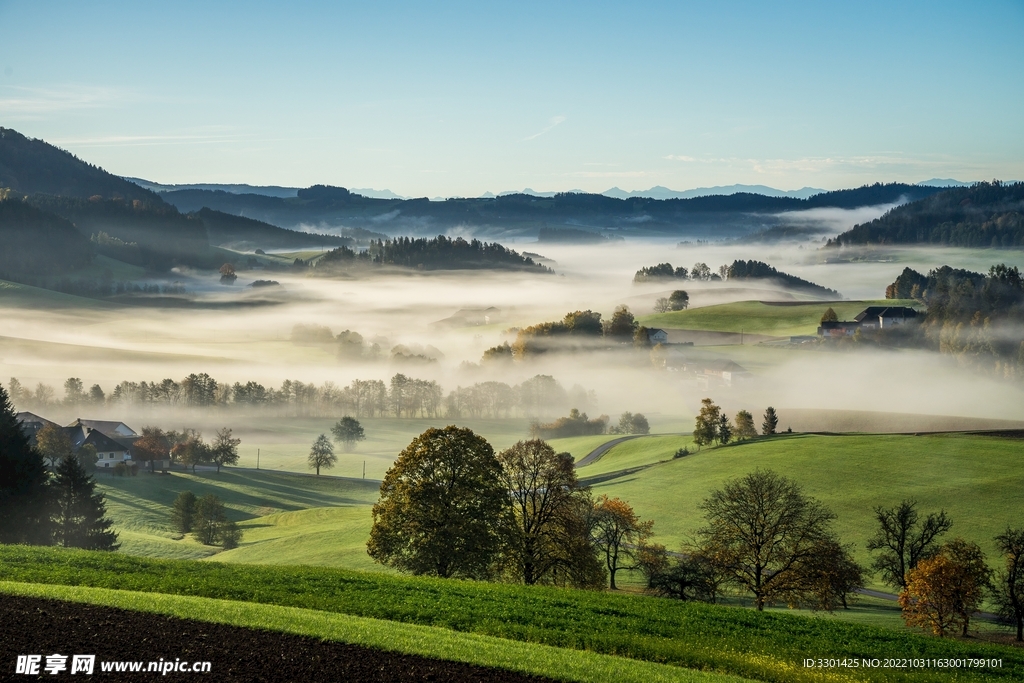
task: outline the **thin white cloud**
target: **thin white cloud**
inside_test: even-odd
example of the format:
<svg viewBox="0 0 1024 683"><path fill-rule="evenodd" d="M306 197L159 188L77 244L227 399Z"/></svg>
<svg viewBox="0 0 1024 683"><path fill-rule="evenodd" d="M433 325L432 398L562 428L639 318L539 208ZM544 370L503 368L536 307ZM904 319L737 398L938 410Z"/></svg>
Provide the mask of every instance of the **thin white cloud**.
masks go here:
<svg viewBox="0 0 1024 683"><path fill-rule="evenodd" d="M527 141L535 139L543 135L567 120L565 116L554 116L549 121L549 125L536 134L524 138L523 141Z"/></svg>
<svg viewBox="0 0 1024 683"><path fill-rule="evenodd" d="M0 86L0 116L12 120L35 120L54 113L111 106L126 99L126 93L115 88L68 85L49 88L35 88L16 86Z"/></svg>

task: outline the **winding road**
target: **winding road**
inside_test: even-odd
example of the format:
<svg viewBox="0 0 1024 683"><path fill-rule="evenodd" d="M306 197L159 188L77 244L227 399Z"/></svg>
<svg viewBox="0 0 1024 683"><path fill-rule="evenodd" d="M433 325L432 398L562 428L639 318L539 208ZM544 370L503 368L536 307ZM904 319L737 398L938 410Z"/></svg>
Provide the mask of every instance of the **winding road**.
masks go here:
<svg viewBox="0 0 1024 683"><path fill-rule="evenodd" d="M625 436L611 440L599 446L575 463L577 468L589 465L597 461L609 450L615 446L626 441L648 435L633 435Z"/></svg>

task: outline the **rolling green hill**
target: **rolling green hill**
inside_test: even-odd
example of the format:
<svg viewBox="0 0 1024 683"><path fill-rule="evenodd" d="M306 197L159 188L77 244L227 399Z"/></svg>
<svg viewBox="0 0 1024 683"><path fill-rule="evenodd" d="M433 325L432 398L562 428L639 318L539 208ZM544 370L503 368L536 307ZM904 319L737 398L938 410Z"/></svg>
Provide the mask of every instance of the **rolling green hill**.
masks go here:
<svg viewBox="0 0 1024 683"><path fill-rule="evenodd" d="M628 499L642 518L655 520L656 541L676 549L701 525L700 502L713 490L758 468L769 468L800 483L806 493L820 499L838 515L836 527L844 542L854 542L856 559L865 564L870 561L864 542L874 533L873 507L897 505L903 497L916 499L922 512L946 510L954 523L949 537L960 536L978 542L993 560L993 537L1007 527L1024 525L1019 496L1024 487L1024 460L1020 456L1024 441L1009 438L960 434L926 435L827 435L793 434L742 442L654 465L642 471L594 484L593 491ZM613 448L597 464L610 471L637 461L639 450L649 448L651 459L672 450L672 443L659 436L629 441ZM689 437L679 437L676 442L681 446L690 442Z"/></svg>
<svg viewBox="0 0 1024 683"><path fill-rule="evenodd" d="M777 336L814 335L822 316L829 307L834 309L840 320L850 320L867 306L877 305L894 306L914 306L917 302L910 300L865 300L861 301L815 302L775 302L747 301L709 306L646 316L640 319L641 324L649 328L700 330L770 335Z"/></svg>

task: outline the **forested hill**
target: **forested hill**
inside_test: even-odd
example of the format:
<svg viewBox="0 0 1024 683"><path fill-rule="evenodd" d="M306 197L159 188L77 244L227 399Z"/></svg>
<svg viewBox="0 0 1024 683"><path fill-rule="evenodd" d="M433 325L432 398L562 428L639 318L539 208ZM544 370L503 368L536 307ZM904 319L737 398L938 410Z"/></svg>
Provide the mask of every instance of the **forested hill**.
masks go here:
<svg viewBox="0 0 1024 683"><path fill-rule="evenodd" d="M207 208L203 208L194 215L202 221L206 228L210 244L242 250L267 249L295 249L326 246L333 247L353 245L351 238L294 231L285 229L257 220L225 213Z"/></svg>
<svg viewBox="0 0 1024 683"><path fill-rule="evenodd" d="M727 277L729 281L738 280L773 280L792 290L801 291L818 296L830 298L841 298L840 293L836 291L781 271L766 263L758 261L735 260L727 269Z"/></svg>
<svg viewBox="0 0 1024 683"><path fill-rule="evenodd" d="M859 225L829 241L828 246L879 244L929 244L962 247L1024 247L1024 183L1005 184L993 182L948 189L930 197L895 208L876 220Z"/></svg>
<svg viewBox="0 0 1024 683"><path fill-rule="evenodd" d="M0 127L0 188L8 188L24 194L40 194L56 195L85 199L95 196L107 199L138 200L157 205L164 204L159 195L83 161L71 154L41 140L30 139L13 130Z"/></svg>
<svg viewBox="0 0 1024 683"><path fill-rule="evenodd" d="M17 198L7 198L0 201L0 279L21 281L28 277L34 277L63 274L89 264L94 256L94 248L89 239L83 235L68 221L52 214L44 212Z"/></svg>
<svg viewBox="0 0 1024 683"><path fill-rule="evenodd" d="M358 254L346 247L341 247L328 253L316 263L316 270L330 271L361 264L391 265L426 270L471 270L476 269L509 270L549 273L554 271L498 243L487 243L474 239L468 241L460 237L454 239L440 235L430 239L403 237L392 239L371 241L369 249Z"/></svg>
<svg viewBox="0 0 1024 683"><path fill-rule="evenodd" d="M203 190L168 191L161 196L183 211L197 211L205 207L236 215L244 215L285 227L306 223L342 223L391 232L427 232L459 226L494 227L525 230L537 235L540 228L563 225L677 233L681 227L714 234L745 234L763 216L822 207L850 208L918 199L939 192L939 188L897 184L877 184L855 189L824 193L805 199L765 196L746 193L663 200L635 197L620 199L597 194L563 193L550 197L516 194L490 198L455 198L444 201L381 199L368 198L338 187L316 186L299 191L297 197L286 198Z"/></svg>

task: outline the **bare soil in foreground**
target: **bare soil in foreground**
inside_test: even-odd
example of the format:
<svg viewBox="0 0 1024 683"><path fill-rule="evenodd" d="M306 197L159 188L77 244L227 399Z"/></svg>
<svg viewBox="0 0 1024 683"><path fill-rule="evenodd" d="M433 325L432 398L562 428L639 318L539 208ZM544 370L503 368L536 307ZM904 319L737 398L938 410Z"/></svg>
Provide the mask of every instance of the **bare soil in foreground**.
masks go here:
<svg viewBox="0 0 1024 683"><path fill-rule="evenodd" d="M286 634L174 618L107 607L18 596L0 595L0 680L30 680L36 677L15 674L18 655L42 655L40 677L50 679L71 678L71 654L97 655L93 675L102 681L190 680L268 682L344 681L349 682L389 682L394 681L542 683L548 679L461 663L438 660ZM210 673L177 672L161 673L145 671L149 661L211 662ZM101 662L144 661L142 673L101 672ZM43 669L47 656L57 653L68 656L67 669L52 676Z"/></svg>

